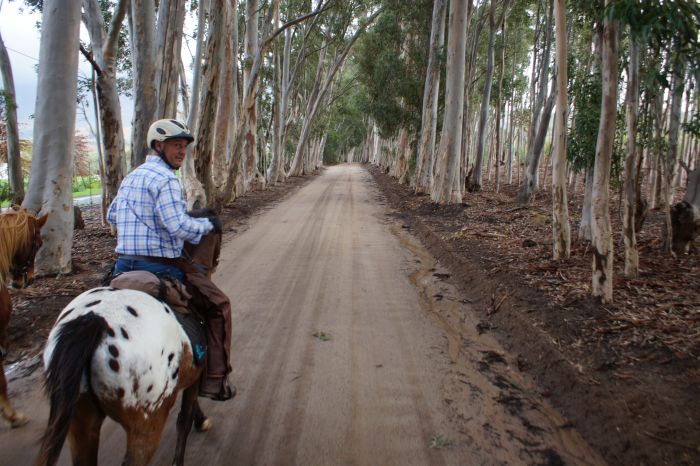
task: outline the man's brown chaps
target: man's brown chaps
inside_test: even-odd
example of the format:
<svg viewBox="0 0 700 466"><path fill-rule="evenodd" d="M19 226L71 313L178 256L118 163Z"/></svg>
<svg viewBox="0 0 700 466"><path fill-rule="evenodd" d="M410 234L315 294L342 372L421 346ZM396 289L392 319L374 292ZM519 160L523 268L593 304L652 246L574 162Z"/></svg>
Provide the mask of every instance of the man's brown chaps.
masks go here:
<svg viewBox="0 0 700 466"><path fill-rule="evenodd" d="M230 356L231 336L231 306L228 297L205 275L198 271L183 267L185 274L185 284L192 297L190 301L195 309L199 311L206 322L206 332L208 345L206 369L207 377L219 378L224 377L231 372Z"/></svg>

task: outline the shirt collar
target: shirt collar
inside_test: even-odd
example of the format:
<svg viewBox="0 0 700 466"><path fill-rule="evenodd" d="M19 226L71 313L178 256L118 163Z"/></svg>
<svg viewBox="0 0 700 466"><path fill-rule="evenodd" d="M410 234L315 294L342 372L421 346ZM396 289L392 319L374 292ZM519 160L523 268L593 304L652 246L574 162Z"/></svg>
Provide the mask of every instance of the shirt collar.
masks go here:
<svg viewBox="0 0 700 466"><path fill-rule="evenodd" d="M176 170L170 167L159 155L151 154L147 155L146 162L153 163L157 164L166 169L174 173Z"/></svg>

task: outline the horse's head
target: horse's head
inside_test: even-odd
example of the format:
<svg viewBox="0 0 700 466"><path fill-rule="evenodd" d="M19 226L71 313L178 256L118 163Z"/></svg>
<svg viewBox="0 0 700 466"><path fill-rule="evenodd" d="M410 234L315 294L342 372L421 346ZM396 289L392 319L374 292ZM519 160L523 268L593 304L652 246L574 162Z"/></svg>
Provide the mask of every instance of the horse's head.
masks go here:
<svg viewBox="0 0 700 466"><path fill-rule="evenodd" d="M198 244L185 243L183 251L185 256L190 259L193 263L202 268L207 276L211 277L218 265L222 239L222 232L212 232L204 235ZM219 218L213 209L201 209L188 212L189 215L196 218Z"/></svg>
<svg viewBox="0 0 700 466"><path fill-rule="evenodd" d="M26 227L24 231L24 240L18 242L9 270L11 275L13 288L23 288L31 284L34 279L34 263L36 255L42 244L41 229L45 224L48 217L48 213L38 218L24 211L19 211L24 213L26 217Z"/></svg>

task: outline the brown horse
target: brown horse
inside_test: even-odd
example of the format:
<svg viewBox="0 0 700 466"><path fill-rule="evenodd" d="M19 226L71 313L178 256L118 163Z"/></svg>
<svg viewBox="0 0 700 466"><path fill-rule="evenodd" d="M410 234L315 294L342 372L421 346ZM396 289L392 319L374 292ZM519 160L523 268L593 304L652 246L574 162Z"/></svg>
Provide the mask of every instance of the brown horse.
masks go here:
<svg viewBox="0 0 700 466"><path fill-rule="evenodd" d="M34 260L37 252L42 245L40 231L47 219L47 214L37 219L25 210L16 208L7 212L0 214L0 361L0 408L3 418L13 427L21 426L27 422L26 416L20 412L13 409L7 395L7 384L4 373L4 359L7 353L8 338L7 331L12 309L11 298L6 286L7 279L11 277L14 288L21 288L28 286L34 279Z"/></svg>
<svg viewBox="0 0 700 466"><path fill-rule="evenodd" d="M177 419L177 441L173 465L183 465L187 438L193 424L203 431L211 425L198 408L197 398L203 367L194 365L192 344L169 307L144 292L103 287L90 290L77 297L60 314L50 334L44 354L44 363L47 375L46 386L51 405L48 423L36 465L52 465L56 463L67 436L74 465L97 465L100 426L107 415L126 429L127 449L123 464L131 466L147 465L158 447L167 418L179 392L183 391L181 409ZM212 233L204 236L198 245L186 245L185 256L210 277L216 267L221 243L221 233Z"/></svg>

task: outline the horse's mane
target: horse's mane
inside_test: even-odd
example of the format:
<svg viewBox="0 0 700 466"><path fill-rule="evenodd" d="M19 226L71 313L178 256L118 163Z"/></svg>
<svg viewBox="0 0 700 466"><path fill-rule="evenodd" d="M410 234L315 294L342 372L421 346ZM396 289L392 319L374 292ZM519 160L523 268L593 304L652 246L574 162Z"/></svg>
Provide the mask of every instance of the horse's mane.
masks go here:
<svg viewBox="0 0 700 466"><path fill-rule="evenodd" d="M0 214L0 278L4 286L13 258L18 248L25 246L27 242L32 240L29 234L29 223L28 219L30 214L24 210L12 210Z"/></svg>

